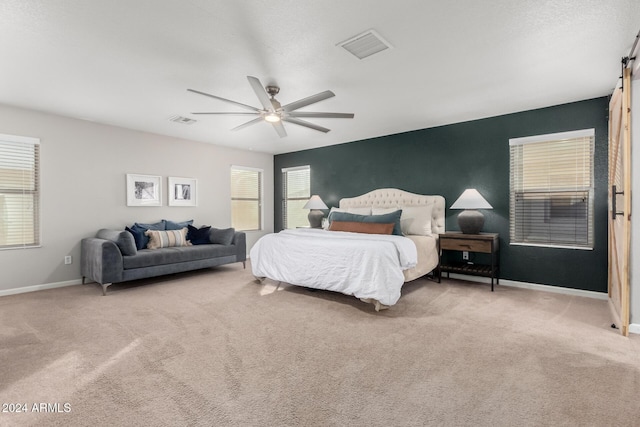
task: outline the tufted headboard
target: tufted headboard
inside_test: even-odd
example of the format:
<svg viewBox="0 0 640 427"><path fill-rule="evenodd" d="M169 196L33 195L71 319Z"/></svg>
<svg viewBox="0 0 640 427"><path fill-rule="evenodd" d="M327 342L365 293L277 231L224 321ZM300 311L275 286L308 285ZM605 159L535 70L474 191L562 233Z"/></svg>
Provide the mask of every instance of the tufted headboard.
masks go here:
<svg viewBox="0 0 640 427"><path fill-rule="evenodd" d="M393 188L387 188L383 189L377 189L363 195L350 198L344 198L339 201L339 208L360 207L378 207L382 208L389 207L416 206L433 204L431 226L432 224L432 234L445 233L445 200L443 196L435 195L420 195Z"/></svg>

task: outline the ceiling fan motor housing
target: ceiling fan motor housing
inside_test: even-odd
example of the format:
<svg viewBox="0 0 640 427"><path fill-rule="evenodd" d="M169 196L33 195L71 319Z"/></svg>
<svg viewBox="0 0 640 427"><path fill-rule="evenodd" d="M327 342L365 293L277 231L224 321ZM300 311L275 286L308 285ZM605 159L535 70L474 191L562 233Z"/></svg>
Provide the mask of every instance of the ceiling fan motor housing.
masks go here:
<svg viewBox="0 0 640 427"><path fill-rule="evenodd" d="M266 86L265 88L267 93L272 97L273 97L279 93L280 88L276 86Z"/></svg>

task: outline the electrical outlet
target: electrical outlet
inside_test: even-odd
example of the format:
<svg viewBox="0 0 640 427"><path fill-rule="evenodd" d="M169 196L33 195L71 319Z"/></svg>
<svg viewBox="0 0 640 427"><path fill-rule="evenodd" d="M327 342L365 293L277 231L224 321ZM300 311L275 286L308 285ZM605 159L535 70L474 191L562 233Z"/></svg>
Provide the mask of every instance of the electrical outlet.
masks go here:
<svg viewBox="0 0 640 427"><path fill-rule="evenodd" d="M469 253L468 251L464 251L463 250L462 255L463 260L469 260Z"/></svg>
<svg viewBox="0 0 640 427"><path fill-rule="evenodd" d="M72 263L72 256L68 255L64 257L64 261L65 265L73 264Z"/></svg>

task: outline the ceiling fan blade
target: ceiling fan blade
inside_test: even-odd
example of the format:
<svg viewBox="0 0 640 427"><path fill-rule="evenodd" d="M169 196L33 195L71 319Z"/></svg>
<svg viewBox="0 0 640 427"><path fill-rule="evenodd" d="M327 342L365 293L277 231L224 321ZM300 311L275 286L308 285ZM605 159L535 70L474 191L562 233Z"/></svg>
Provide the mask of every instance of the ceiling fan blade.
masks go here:
<svg viewBox="0 0 640 427"><path fill-rule="evenodd" d="M262 117L258 117L248 122L242 124L230 130L235 131L240 130L252 125L259 123L263 121L263 119Z"/></svg>
<svg viewBox="0 0 640 427"><path fill-rule="evenodd" d="M282 107L285 112L290 112L298 109L321 101L335 96L333 92L329 90L308 97L288 104Z"/></svg>
<svg viewBox="0 0 640 427"><path fill-rule="evenodd" d="M270 111L274 110L269 96L266 91L260 80L255 77L251 76L247 76L247 78L264 109Z"/></svg>
<svg viewBox="0 0 640 427"><path fill-rule="evenodd" d="M310 128L319 131L326 133L330 131L330 129L322 127L323 126L316 125L306 121L298 119L294 117L283 117L282 120L291 123Z"/></svg>
<svg viewBox="0 0 640 427"><path fill-rule="evenodd" d="M256 112L193 112L189 114L200 115L250 115L252 116L260 113Z"/></svg>
<svg viewBox="0 0 640 427"><path fill-rule="evenodd" d="M286 131L281 121L277 122L271 123L276 131L281 138L284 137L288 136L287 135Z"/></svg>
<svg viewBox="0 0 640 427"><path fill-rule="evenodd" d="M348 119L354 118L354 113L338 113L316 112L291 112L288 117L296 117L319 118L350 118Z"/></svg>
<svg viewBox="0 0 640 427"><path fill-rule="evenodd" d="M187 89L188 91L199 94L216 99L236 105L241 107L247 109L258 112L260 111L258 108L244 104L224 98L213 95L199 91L191 89Z"/></svg>

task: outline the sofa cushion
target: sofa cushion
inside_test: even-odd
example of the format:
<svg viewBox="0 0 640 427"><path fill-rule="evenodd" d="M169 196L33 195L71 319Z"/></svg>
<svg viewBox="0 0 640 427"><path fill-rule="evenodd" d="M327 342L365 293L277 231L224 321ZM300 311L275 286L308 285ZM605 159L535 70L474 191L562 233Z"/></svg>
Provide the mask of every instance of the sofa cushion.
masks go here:
<svg viewBox="0 0 640 427"><path fill-rule="evenodd" d="M149 237L149 242L146 249L156 249L170 247L175 247L190 246L190 244L186 238L187 229L186 227L179 230L148 230L144 233Z"/></svg>
<svg viewBox="0 0 640 427"><path fill-rule="evenodd" d="M199 229L191 225L188 225L188 229L187 238L191 243L192 245L209 244L211 243L209 235L210 233L211 226L203 226L199 228Z"/></svg>
<svg viewBox="0 0 640 427"><path fill-rule="evenodd" d="M165 223L165 230L179 230L193 224L193 219L189 220L180 222L176 222L169 220L163 220Z"/></svg>
<svg viewBox="0 0 640 427"><path fill-rule="evenodd" d="M209 236L210 242L214 244L228 245L232 244L235 233L235 229L231 228L223 229L211 228Z"/></svg>
<svg viewBox="0 0 640 427"><path fill-rule="evenodd" d="M139 268L193 261L226 256L232 256L236 254L236 247L233 245L227 246L216 244L209 244L207 245L202 245L183 247L175 247L156 249L145 249L138 251L136 255L123 257L123 265L124 269L130 269Z"/></svg>
<svg viewBox="0 0 640 427"><path fill-rule="evenodd" d="M100 229L97 233L95 237L108 240L115 242L123 256L128 255L135 255L137 252L137 250L134 238L132 234L125 230L125 231L105 229Z"/></svg>

